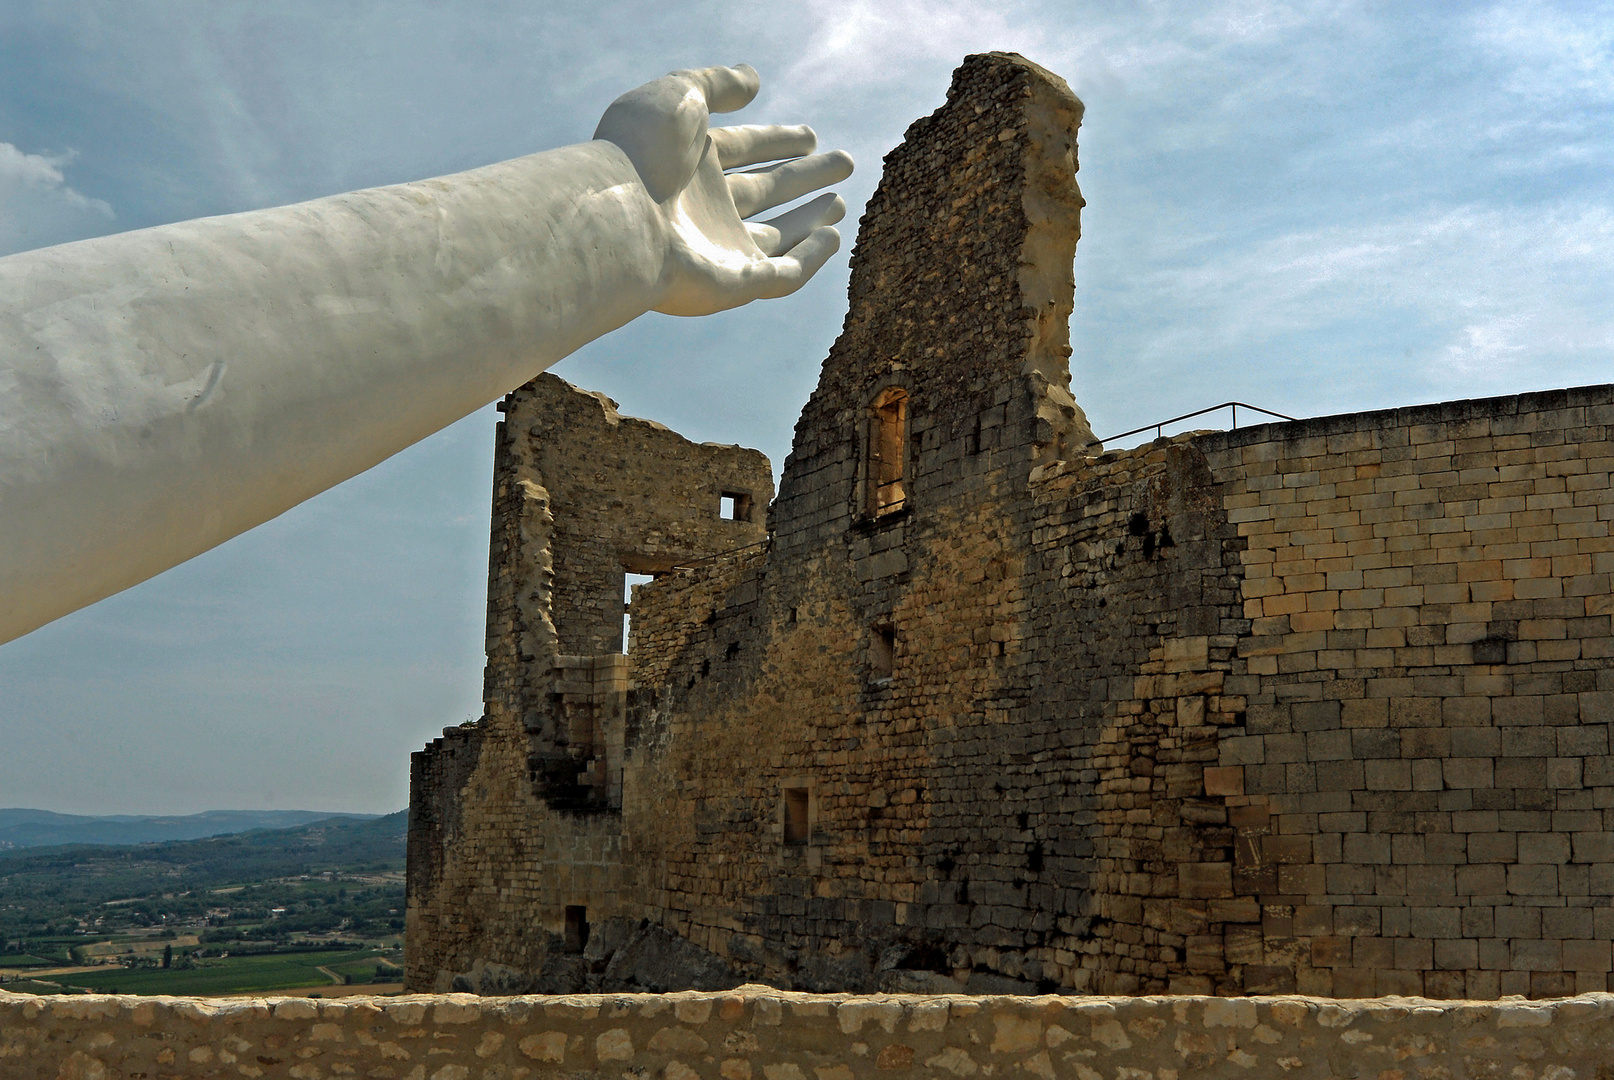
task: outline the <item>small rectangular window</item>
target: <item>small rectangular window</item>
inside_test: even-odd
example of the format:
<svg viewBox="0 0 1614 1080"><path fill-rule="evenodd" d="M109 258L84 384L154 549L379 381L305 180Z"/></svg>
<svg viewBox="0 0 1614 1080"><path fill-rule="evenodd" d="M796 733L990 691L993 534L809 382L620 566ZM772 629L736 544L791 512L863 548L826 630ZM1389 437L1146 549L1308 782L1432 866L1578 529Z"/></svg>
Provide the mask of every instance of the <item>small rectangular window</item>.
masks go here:
<svg viewBox="0 0 1614 1080"><path fill-rule="evenodd" d="M895 630L891 624L878 624L871 629L870 659L871 678L877 681L889 679L894 674L895 658Z"/></svg>
<svg viewBox="0 0 1614 1080"><path fill-rule="evenodd" d="M581 954L586 948L590 930L586 915L586 907L581 905L566 905L565 913L564 952L571 954Z"/></svg>
<svg viewBox="0 0 1614 1080"><path fill-rule="evenodd" d="M805 787L786 787L784 791L784 843L788 845L806 845L809 841L811 832L809 789Z"/></svg>
<svg viewBox="0 0 1614 1080"><path fill-rule="evenodd" d="M624 610L622 626L622 653L628 653L631 647L632 594L635 587L653 581L653 576L644 574L629 573L624 573Z"/></svg>
<svg viewBox="0 0 1614 1080"><path fill-rule="evenodd" d="M751 494L740 492L724 492L720 497L720 519L741 522L749 522L751 518L753 500Z"/></svg>
<svg viewBox="0 0 1614 1080"><path fill-rule="evenodd" d="M898 387L890 387L880 393L871 404L866 452L866 513L874 517L903 508L906 500L906 448L908 440L908 396L906 391Z"/></svg>

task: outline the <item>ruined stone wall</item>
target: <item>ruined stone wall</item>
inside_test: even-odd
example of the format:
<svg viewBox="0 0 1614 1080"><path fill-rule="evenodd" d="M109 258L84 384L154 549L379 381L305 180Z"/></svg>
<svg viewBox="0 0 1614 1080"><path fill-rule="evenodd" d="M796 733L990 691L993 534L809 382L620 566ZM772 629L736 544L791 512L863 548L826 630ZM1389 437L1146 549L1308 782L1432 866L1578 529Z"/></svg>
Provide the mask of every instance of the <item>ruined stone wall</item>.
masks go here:
<svg viewBox="0 0 1614 1080"><path fill-rule="evenodd" d="M731 913L785 956L768 974L790 973L789 950L839 940L932 942L928 969L986 989L996 976L1104 991L1426 993L1450 997L1565 993L1607 986L1610 897L1608 683L1608 387L1195 436L1038 474L1024 532L1005 543L990 531L1002 508L990 501L950 521L951 546L928 551L896 621L902 661L889 683L867 681L843 602L798 603L766 647L766 667L792 675L760 684L767 715L814 717L818 731L767 724L771 755L739 768L685 744L675 752L727 826L709 830L725 846L690 854L688 891ZM767 792L797 774L819 784L812 846L778 853L773 881L746 893L696 875L697 862L768 864L779 810ZM709 731L747 708L709 695L668 709L700 717ZM977 711L960 716L937 707L962 685ZM852 965L793 978L870 979ZM1002 551L1018 552L1013 590L1003 588ZM738 851L734 837L749 818L756 850ZM748 800L739 815L720 807L739 792ZM1016 669L981 690L997 664ZM806 871L790 896L792 858Z"/></svg>
<svg viewBox="0 0 1614 1080"><path fill-rule="evenodd" d="M816 996L748 988L723 994L478 998L469 996L309 999L194 999L87 996L34 997L0 992L0 1069L9 1080L96 1080L108 1077L245 1077L254 1080L314 1080L358 1075L382 1080L614 1080L624 1076L689 1080L843 1080L1030 1075L1042 1078L1325 1080L1347 1076L1440 1076L1567 1080L1603 1076L1614 1050L1614 997L1590 995L1553 1003L1443 1003L1424 1000L1328 1001L1304 998L1011 998Z"/></svg>
<svg viewBox="0 0 1614 1080"><path fill-rule="evenodd" d="M622 652L623 574L664 572L679 563L755 544L764 539L763 510L773 495L772 467L760 452L715 444L695 444L655 422L619 415L610 399L572 387L553 375L543 375L511 394L499 406L504 415L496 437L493 543L490 558L487 692L517 714L547 714L553 656L596 656ZM726 493L747 499L743 520L720 519L720 500Z"/></svg>
<svg viewBox="0 0 1614 1080"><path fill-rule="evenodd" d="M891 678L870 678L862 619L822 566L804 584L787 566L657 585L673 623L697 586L704 598L679 664L661 665L660 739L638 761L659 816L632 823L641 865L668 865L668 925L752 976L813 985L995 989L1013 983L1107 992L1425 993L1442 997L1550 996L1607 987L1614 893L1608 730L1610 388L1598 387L1178 438L1083 464L1039 469L1024 502L986 497L943 518L945 541L899 549L925 572L905 580L891 610L900 648ZM781 789L797 782L813 787L813 838L797 849L780 842ZM667 807L688 819L667 831Z"/></svg>
<svg viewBox="0 0 1614 1080"><path fill-rule="evenodd" d="M800 419L769 524L781 559L812 558L815 549L842 544L849 528L862 527L868 557L879 558L887 519L901 529L901 510L876 522L867 512L868 407L882 389L923 386L927 392L910 410L907 454L909 491L915 505L944 503L1025 476L1028 465L1081 452L1093 435L1069 392L1068 321L1073 301L1072 265L1083 202L1076 180L1076 134L1083 108L1060 78L1015 55L989 54L970 57L955 73L945 106L910 126L904 141L886 157L880 184L867 205L852 255L848 315ZM868 564L884 574L890 560Z"/></svg>
<svg viewBox="0 0 1614 1080"><path fill-rule="evenodd" d="M947 105L915 127L889 159L853 257L853 310L799 428L780 499L771 506L773 542L761 567L744 558L643 588L645 652L636 656L623 756L620 832L632 849L596 865L596 820L554 819L515 803L513 779L494 791L475 779L442 793L440 808L417 796L422 823L477 812L526 822L526 842L471 859L465 887L432 892L441 899L500 888L514 901L470 906L516 910L527 902L501 858L530 861L539 849L550 876L540 919L568 906L649 920L723 964L776 971L805 956L804 985L840 986L869 978L869 961L853 930L866 922L896 927L892 893L916 894L927 875L902 847L921 807L912 791L928 770L916 704L894 679L871 676L867 657L873 635L883 630L901 655L925 655L924 633L953 648L1001 656L1007 636L975 643L971 619L1019 604L1004 548L1016 530L1005 522L985 528L981 552L959 546L953 508L965 493L1026 505L1028 469L1091 436L1068 392L1066 328L1080 199L1074 180L1074 129L1081 107L1062 82L1016 56L974 56L957 72ZM411 986L435 986L481 959L530 970L544 958L520 944L521 927L470 926L445 950L443 927L467 919L466 913L424 898L410 910L437 914L412 937ZM562 589L516 591L532 609L504 615L506 590L496 579L490 600L490 720L484 733L512 763L481 774L507 775L516 757L498 728L494 700L529 702L546 692L545 671L504 661L546 610L567 618ZM882 389L932 387L940 377L949 391L916 396L899 447L909 503L877 516L868 511L869 406ZM814 790L809 813L824 824L818 840L778 850L780 782L821 772L825 752L875 762L886 773L855 791ZM956 563L950 587L962 606L957 620L926 618L926 600L906 590L939 587L942 578L909 573L910 558L924 566L931 551ZM816 870L827 856L872 874L869 899L814 895ZM977 697L1000 678L987 667L930 703L967 726ZM867 800L890 790L892 825L865 841L854 832ZM423 841L456 856L484 845L463 830L454 838L422 828ZM522 466L501 457L496 503L512 497ZM846 956L815 946L834 924L848 930ZM558 531L569 518L557 502L532 531ZM978 589L976 565L995 563L996 594ZM772 824L766 836L729 826L759 814ZM571 524L581 538L598 526L622 535L619 521ZM844 825L853 843L834 852L825 845ZM577 862L587 862L586 886L565 884ZM563 462L572 449L558 436L544 444ZM500 824L494 836L521 836L523 826ZM766 909L759 926L735 906ZM808 925L807 908L834 913ZM576 820L576 857L566 839Z"/></svg>
<svg viewBox="0 0 1614 1080"><path fill-rule="evenodd" d="M406 957L411 984L448 991L456 974L477 970L475 986L508 991L535 988L531 974L548 968L566 987L586 964L583 940L569 941L565 907L574 905L583 919L639 919L637 897L625 893L619 810L626 762L628 685L622 638L624 574L666 571L679 563L756 544L764 537L761 510L772 496L772 470L763 454L731 446L692 443L657 423L619 416L614 402L544 374L505 398L496 438L484 716L474 724L453 728L412 760ZM720 499L737 499L735 518L720 517Z"/></svg>
<svg viewBox="0 0 1614 1080"><path fill-rule="evenodd" d="M933 896L935 862L950 857L932 838L935 827L990 835L1004 804L961 755L965 742L980 741L995 764L1002 749L989 731L1032 691L1021 621L1031 605L1022 580L1032 469L1092 437L1068 393L1066 323L1071 301L1070 263L1079 228L1074 135L1081 107L1061 81L1016 56L972 56L956 74L944 108L915 124L890 156L853 250L850 314L802 417L771 518L772 543L760 560L694 578L673 574L642 590L647 621L688 629L663 635L677 650L635 656L637 747L624 801L624 830L634 838L634 871L654 882L651 920L718 958L733 971L806 987L1009 988L1037 986L1012 956L1004 980L941 932L962 908ZM893 387L909 395L901 448L904 499L897 506L871 508L872 406ZM800 843L785 842L785 791L804 791L810 828Z"/></svg>
<svg viewBox="0 0 1614 1080"><path fill-rule="evenodd" d="M493 592L489 720L426 756L412 824L410 986L724 988L749 980L820 991L1411 994L1445 997L1549 996L1608 989L1614 926L1614 755L1611 750L1609 469L1614 388L1597 387L1192 435L1092 457L1086 424L1065 391L1063 323L1081 198L1074 184L1076 103L1062 83L1017 56L969 57L942 107L890 155L853 252L852 307L797 429L766 542L726 551L665 572L635 593L635 645L625 661L538 655L513 643L545 618L602 627L595 589ZM553 779L573 706L610 719L608 800L568 804ZM542 944L567 907L604 920L580 960ZM541 584L548 540L495 558ZM575 527L574 551L623 531L607 514ZM520 519L532 537L559 535L558 505ZM575 451L558 430L544 446L562 472ZM503 458L498 500L523 473ZM416 864L454 886L416 888Z"/></svg>

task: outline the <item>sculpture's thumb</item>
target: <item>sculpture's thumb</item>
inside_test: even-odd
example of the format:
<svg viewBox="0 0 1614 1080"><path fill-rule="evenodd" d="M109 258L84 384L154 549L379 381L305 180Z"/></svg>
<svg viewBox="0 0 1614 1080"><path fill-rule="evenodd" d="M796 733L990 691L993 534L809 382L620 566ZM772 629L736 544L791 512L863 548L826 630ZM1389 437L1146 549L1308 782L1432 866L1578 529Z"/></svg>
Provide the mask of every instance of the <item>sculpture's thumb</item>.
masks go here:
<svg viewBox="0 0 1614 1080"><path fill-rule="evenodd" d="M669 75L622 95L606 110L593 138L612 142L626 153L654 201L661 204L678 195L693 175L706 145L708 111L703 94L686 80Z"/></svg>

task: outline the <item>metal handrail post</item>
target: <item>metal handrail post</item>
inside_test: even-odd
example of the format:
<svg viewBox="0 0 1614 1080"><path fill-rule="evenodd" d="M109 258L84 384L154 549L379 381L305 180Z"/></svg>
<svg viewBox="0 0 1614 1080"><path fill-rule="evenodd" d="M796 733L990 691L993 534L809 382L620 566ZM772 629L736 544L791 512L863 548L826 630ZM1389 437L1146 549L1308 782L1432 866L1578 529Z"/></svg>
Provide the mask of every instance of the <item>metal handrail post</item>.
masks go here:
<svg viewBox="0 0 1614 1080"><path fill-rule="evenodd" d="M1237 408L1241 406L1261 414L1288 421L1294 421L1298 418L1242 402L1230 401L1164 420L1154 424L1147 424L1105 439L1096 439L1087 445L1096 445L1144 432L1150 427L1155 427L1158 438L1163 438L1163 429L1165 425L1228 408L1232 409L1233 430L1237 430Z"/></svg>

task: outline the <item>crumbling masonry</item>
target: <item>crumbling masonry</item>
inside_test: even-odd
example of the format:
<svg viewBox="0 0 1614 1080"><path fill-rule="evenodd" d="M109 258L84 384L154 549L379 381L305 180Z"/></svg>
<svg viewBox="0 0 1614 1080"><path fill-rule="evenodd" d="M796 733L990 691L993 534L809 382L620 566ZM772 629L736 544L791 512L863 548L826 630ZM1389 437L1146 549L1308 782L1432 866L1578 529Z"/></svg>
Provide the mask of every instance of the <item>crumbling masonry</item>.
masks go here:
<svg viewBox="0 0 1614 1080"><path fill-rule="evenodd" d="M1614 925L1614 676L1610 594L1614 388L1597 387L1191 435L1101 455L1067 387L1071 268L1081 204L1073 173L1080 105L1059 79L1013 55L969 57L941 107L892 152L858 233L846 323L800 420L777 500L760 454L690 443L547 376L507 398L499 436L489 599L487 715L416 754L412 780L407 961L411 989L525 990L722 988L749 981L818 990L1171 992L1548 996L1608 988ZM622 574L655 573L633 596L631 648L620 654Z"/></svg>

